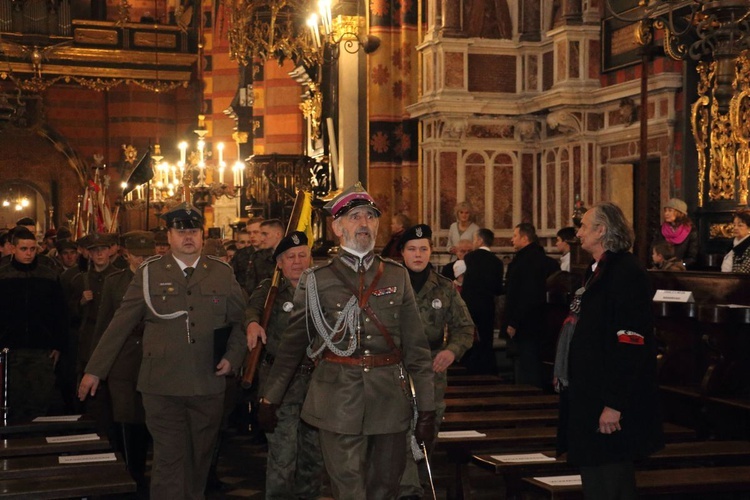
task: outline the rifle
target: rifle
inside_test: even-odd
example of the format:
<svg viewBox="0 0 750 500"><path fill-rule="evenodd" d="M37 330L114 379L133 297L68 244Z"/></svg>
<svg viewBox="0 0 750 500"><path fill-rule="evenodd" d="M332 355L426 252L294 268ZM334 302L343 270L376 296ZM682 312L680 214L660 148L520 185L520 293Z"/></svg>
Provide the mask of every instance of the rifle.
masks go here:
<svg viewBox="0 0 750 500"><path fill-rule="evenodd" d="M241 383L242 387L247 389L251 386L255 376L263 347L262 342L258 342L255 348L248 352L245 359L243 375ZM273 307L278 291L278 287L281 276L281 272L277 264L273 273L271 285L264 304L264 308L260 325L265 331L268 325ZM306 199L306 193L302 190L297 192L295 201L285 234L285 236L298 229Z"/></svg>

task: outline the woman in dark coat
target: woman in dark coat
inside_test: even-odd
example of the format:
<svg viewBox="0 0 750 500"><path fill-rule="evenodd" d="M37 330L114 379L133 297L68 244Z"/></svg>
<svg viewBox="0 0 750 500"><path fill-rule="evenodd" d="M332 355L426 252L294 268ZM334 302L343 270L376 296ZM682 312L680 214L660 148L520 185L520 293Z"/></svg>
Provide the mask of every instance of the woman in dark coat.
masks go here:
<svg viewBox="0 0 750 500"><path fill-rule="evenodd" d="M569 463L580 466L585 498L600 500L637 498L633 462L663 447L656 379L656 349L652 323L651 289L646 272L629 250L633 241L633 234L620 209L611 203L601 203L586 213L578 233L583 249L591 253L595 263L587 274L585 287L577 292L569 319L575 325L571 336L561 334L555 371L561 390L561 410L558 446L559 453L567 451ZM567 356L560 357L567 349Z"/></svg>
<svg viewBox="0 0 750 500"><path fill-rule="evenodd" d="M688 208L685 202L676 198L672 198L663 206L663 213L664 221L661 227L661 234L657 241L663 241L672 244L674 248L675 257L682 262L687 269L693 268L697 262L698 248L699 245L697 228L692 223L687 214Z"/></svg>

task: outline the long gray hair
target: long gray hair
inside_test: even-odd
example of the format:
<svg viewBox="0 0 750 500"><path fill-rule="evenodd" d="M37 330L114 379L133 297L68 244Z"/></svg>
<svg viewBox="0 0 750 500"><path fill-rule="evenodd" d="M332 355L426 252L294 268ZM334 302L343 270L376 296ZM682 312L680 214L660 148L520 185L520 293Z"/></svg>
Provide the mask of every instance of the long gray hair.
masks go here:
<svg viewBox="0 0 750 500"><path fill-rule="evenodd" d="M632 227L627 221L620 207L610 202L600 202L593 207L594 211L593 223L601 225L605 228L605 232L601 239L601 243L604 249L614 252L620 252L629 250L633 246L634 240L634 233Z"/></svg>

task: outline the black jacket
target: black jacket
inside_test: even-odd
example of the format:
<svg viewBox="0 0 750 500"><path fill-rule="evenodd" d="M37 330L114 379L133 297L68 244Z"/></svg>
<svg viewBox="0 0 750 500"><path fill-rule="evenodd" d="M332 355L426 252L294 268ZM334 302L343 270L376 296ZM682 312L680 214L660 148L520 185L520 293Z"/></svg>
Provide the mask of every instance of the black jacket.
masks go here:
<svg viewBox="0 0 750 500"><path fill-rule="evenodd" d="M0 323L0 347L34 349L64 350L67 340L67 319L65 301L57 274L52 268L40 264L37 257L31 264L25 265L14 260L0 268L0 302L5 312L3 319Z"/></svg>
<svg viewBox="0 0 750 500"><path fill-rule="evenodd" d="M591 277L582 298L579 318L570 344L569 357L569 389L561 400L561 413L559 425L558 452L568 451L568 462L577 465L597 465L633 460L644 457L661 448L663 443L656 376L656 345L653 333L652 302L652 289L646 272L632 254L606 252L592 278L590 270L586 278ZM605 406L621 411L621 431L608 435L597 433L599 417Z"/></svg>
<svg viewBox="0 0 750 500"><path fill-rule="evenodd" d="M461 295L465 302L481 336L485 334L491 335L494 328L495 308L494 297L503 293L503 275L504 267L502 261L491 252L483 249L479 249L468 253L464 259L467 267L462 288Z"/></svg>
<svg viewBox="0 0 750 500"><path fill-rule="evenodd" d="M504 328L510 326L516 329L516 334L521 336L532 335L540 337L545 328L546 278L559 269L559 263L547 256L543 248L534 241L517 252L513 260L509 265L506 282L506 295L505 316L503 324Z"/></svg>

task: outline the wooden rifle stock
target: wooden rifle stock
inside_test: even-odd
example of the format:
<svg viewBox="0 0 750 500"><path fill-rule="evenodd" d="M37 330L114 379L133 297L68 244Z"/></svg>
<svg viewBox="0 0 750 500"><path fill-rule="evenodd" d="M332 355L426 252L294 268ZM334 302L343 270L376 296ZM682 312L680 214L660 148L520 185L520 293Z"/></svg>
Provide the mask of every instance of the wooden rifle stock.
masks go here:
<svg viewBox="0 0 750 500"><path fill-rule="evenodd" d="M245 359L243 375L241 383L242 387L247 389L251 386L255 376L263 348L263 344L259 340L255 348L248 352ZM270 288L264 304L264 308L260 326L266 331L273 307L278 291L278 287L281 276L281 272L277 265L274 272ZM285 235L288 235L297 229L305 200L305 192L301 189L297 194Z"/></svg>
<svg viewBox="0 0 750 500"><path fill-rule="evenodd" d="M251 386L254 379L263 349L263 344L259 338L256 346L246 354L243 376L241 383L242 387L247 389ZM278 291L278 285L281 273L279 268L276 267L272 278L272 282L264 304L264 308L260 325L264 331L267 329L273 307Z"/></svg>

